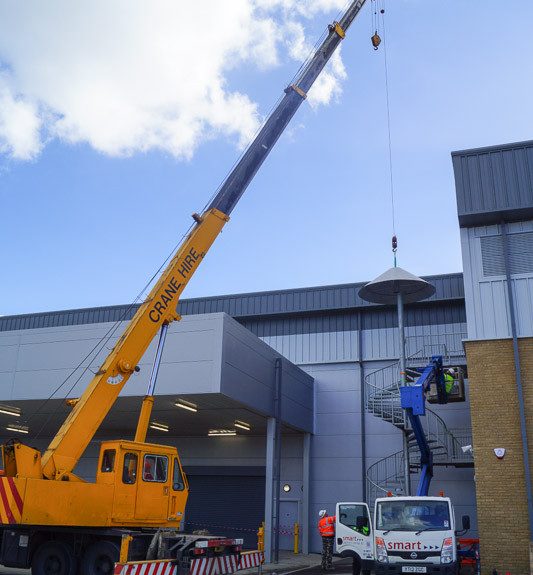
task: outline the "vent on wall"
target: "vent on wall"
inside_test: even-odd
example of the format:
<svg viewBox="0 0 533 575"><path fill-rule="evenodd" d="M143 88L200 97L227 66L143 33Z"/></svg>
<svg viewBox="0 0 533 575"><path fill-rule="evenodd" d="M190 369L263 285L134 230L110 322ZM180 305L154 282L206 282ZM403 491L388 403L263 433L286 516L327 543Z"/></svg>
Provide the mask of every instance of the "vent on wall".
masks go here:
<svg viewBox="0 0 533 575"><path fill-rule="evenodd" d="M509 260L510 272L512 275L533 273L533 232L527 232L523 233L508 234L509 246ZM505 266L503 250L503 241L502 236L487 236L481 238L481 248L483 273L484 277L505 275Z"/></svg>

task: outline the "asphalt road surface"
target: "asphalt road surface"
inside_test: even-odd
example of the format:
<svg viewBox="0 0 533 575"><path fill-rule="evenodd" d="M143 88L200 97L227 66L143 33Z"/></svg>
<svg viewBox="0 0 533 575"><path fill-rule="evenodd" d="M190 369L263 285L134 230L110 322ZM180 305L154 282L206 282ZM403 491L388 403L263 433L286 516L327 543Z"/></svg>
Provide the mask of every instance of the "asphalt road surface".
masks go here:
<svg viewBox="0 0 533 575"><path fill-rule="evenodd" d="M319 565L294 571L288 571L284 573L294 573L294 575L327 575L331 572L331 575L353 575L352 566L352 559L350 558L348 559L334 560L333 564L334 568L332 571L328 571L324 572Z"/></svg>

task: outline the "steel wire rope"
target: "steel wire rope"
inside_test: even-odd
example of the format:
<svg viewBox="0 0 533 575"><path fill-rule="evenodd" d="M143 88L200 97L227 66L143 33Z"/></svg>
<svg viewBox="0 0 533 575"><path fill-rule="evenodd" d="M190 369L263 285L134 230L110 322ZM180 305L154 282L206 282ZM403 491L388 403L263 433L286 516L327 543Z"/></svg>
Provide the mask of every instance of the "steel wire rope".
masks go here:
<svg viewBox="0 0 533 575"><path fill-rule="evenodd" d="M196 224L192 223L164 261L136 297L123 312L106 333L72 370L69 374L52 392L24 422L26 426L48 403L63 387L80 367L94 354L93 360L98 355L109 341L127 315L140 300L142 296L167 263L173 256L185 238ZM327 28L309 51L308 55L291 79L292 84L311 60L319 46L328 34ZM243 158L248 148L246 147L234 163L206 203L202 209L202 214L208 206L218 193L235 167ZM250 144L256 138L265 125L272 113L282 100L284 96L280 96L267 113L264 120L250 139ZM66 399L70 393L90 368L91 360L61 399ZM59 406L51 412L37 433L33 435L31 439L37 439L51 419L59 410ZM350 1L344 5L348 6ZM340 10L339 15L344 12Z"/></svg>
<svg viewBox="0 0 533 575"><path fill-rule="evenodd" d="M384 15L385 11L382 6L380 13L381 13L382 32L383 36L384 61L385 83L387 117L388 146L389 164L390 186L391 212L392 227L393 235L396 236L395 198L393 164L391 125L390 102L388 69L387 46L387 38Z"/></svg>

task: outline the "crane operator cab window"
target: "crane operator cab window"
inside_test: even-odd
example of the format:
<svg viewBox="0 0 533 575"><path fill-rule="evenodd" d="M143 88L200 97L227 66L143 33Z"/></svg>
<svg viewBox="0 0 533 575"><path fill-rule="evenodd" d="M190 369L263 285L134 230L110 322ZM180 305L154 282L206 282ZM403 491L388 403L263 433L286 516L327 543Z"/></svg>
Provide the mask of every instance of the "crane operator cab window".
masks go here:
<svg viewBox="0 0 533 575"><path fill-rule="evenodd" d="M185 488L185 483L182 471L179 462L177 458L174 459L173 480L173 491L183 491Z"/></svg>
<svg viewBox="0 0 533 575"><path fill-rule="evenodd" d="M138 458L137 454L133 453L126 453L124 457L124 462L122 475L122 479L123 483L128 484L133 484L136 482L137 468Z"/></svg>
<svg viewBox="0 0 533 575"><path fill-rule="evenodd" d="M101 467L101 473L108 473L113 472L114 468L116 454L116 450L112 449L113 450L105 450L103 453Z"/></svg>
<svg viewBox="0 0 533 575"><path fill-rule="evenodd" d="M168 463L168 456L161 456L148 454L144 456L143 473L143 480L149 482L159 482L163 483L167 481Z"/></svg>

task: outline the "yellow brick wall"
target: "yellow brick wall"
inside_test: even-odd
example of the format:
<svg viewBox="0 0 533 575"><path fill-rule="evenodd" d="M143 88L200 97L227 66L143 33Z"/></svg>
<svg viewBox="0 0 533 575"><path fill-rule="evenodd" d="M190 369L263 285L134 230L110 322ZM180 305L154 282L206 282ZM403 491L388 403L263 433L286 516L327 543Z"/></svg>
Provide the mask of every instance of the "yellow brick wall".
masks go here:
<svg viewBox="0 0 533 575"><path fill-rule="evenodd" d="M482 573L491 574L494 568L503 573L509 571L514 575L530 574L529 540L529 529L522 446L512 340L502 340L472 341L465 343L469 378L475 469L477 507L481 549ZM533 458L533 337L519 340L523 384L531 462ZM501 461L494 455L494 448L504 447L507 453Z"/></svg>

